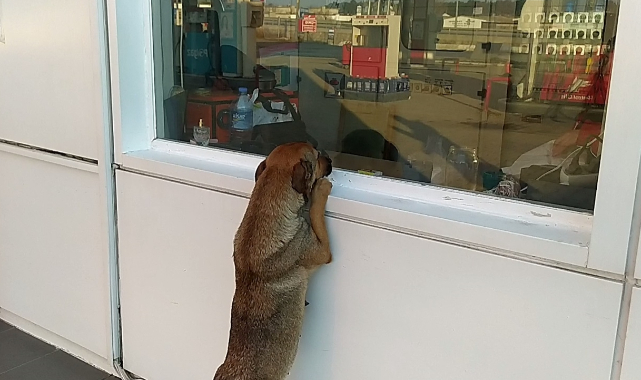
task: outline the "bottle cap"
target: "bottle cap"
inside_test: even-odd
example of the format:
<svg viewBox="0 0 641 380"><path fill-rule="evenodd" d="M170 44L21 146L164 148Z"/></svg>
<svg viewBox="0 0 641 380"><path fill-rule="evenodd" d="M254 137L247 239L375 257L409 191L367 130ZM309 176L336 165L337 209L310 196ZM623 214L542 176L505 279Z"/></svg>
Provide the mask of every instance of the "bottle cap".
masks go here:
<svg viewBox="0 0 641 380"><path fill-rule="evenodd" d="M199 127L203 127L203 122L201 118L199 121Z"/></svg>
<svg viewBox="0 0 641 380"><path fill-rule="evenodd" d="M247 90L248 91L246 87L240 87L239 90L240 93L243 94L247 94Z"/></svg>

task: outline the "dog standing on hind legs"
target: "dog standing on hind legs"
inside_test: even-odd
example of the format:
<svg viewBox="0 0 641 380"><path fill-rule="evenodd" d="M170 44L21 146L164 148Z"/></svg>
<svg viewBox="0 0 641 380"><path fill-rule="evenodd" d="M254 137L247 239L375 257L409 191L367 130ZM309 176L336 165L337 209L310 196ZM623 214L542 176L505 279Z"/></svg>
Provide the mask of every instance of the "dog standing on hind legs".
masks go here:
<svg viewBox="0 0 641 380"><path fill-rule="evenodd" d="M314 270L332 260L324 216L326 203L332 187L331 182L325 178L332 171L331 160L307 143L293 143L277 147L257 168L255 176L256 182L245 214L234 239L234 258L236 287L232 305L230 334L226 358L215 374L214 380L282 380L286 378L295 358L303 322L305 299L309 278ZM306 217L305 207L309 202L309 222Z"/></svg>

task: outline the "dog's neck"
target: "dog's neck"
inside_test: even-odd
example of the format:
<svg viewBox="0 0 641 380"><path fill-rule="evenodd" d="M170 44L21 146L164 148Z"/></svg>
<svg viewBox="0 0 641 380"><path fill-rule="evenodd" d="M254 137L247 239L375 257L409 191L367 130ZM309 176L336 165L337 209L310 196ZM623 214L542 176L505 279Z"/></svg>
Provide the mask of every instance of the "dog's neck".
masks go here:
<svg viewBox="0 0 641 380"><path fill-rule="evenodd" d="M251 219L260 219L261 222L253 228L260 228L265 229L263 233L271 234L274 230L292 230L297 229L301 221L303 208L305 205L305 197L301 194L294 190L291 184L291 173L271 169L267 169L260 177L255 186L248 205L243 223L253 224ZM252 233L249 230L244 233Z"/></svg>
<svg viewBox="0 0 641 380"><path fill-rule="evenodd" d="M283 170L271 169L267 169L256 183L250 199L250 204L256 204L261 203L259 208L263 211L270 210L275 215L284 213L286 214L291 213L298 214L307 201L306 197L302 194L298 193L291 185L291 173ZM262 204L268 201L269 205Z"/></svg>
<svg viewBox="0 0 641 380"><path fill-rule="evenodd" d="M267 169L260 177L255 186L243 219L236 235L234 246L235 250L241 248L247 252L238 257L267 258L281 250L286 246L300 229L302 224L305 223L303 209L305 202L303 195L294 190L291 185L291 173L281 173ZM237 270L247 269L249 264L239 261L235 261ZM277 240L271 237L279 237Z"/></svg>

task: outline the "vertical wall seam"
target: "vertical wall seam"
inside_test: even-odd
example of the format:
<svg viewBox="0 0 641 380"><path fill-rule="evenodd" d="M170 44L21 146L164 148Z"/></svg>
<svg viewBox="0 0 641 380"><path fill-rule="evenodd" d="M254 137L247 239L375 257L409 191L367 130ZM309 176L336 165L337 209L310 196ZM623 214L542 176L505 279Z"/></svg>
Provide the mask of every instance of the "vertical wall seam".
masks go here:
<svg viewBox="0 0 641 380"><path fill-rule="evenodd" d="M619 317L615 342L612 364L610 380L621 380L625 347L630 316L633 289L637 283L635 276L636 263L637 259L639 243L641 238L641 201L641 163L640 161L638 167L637 180L633 208L633 213L630 228L628 241L626 262L622 294L621 299Z"/></svg>
<svg viewBox="0 0 641 380"><path fill-rule="evenodd" d="M117 374L124 380L130 380L128 375L122 366L122 333L120 299L120 280L118 250L118 235L116 177L114 163L113 99L111 88L111 75L108 16L107 15L108 7L107 0L98 0L98 29L100 50L103 120L103 150L101 170L104 178L105 194L105 207L107 215L108 253L110 308L112 364Z"/></svg>

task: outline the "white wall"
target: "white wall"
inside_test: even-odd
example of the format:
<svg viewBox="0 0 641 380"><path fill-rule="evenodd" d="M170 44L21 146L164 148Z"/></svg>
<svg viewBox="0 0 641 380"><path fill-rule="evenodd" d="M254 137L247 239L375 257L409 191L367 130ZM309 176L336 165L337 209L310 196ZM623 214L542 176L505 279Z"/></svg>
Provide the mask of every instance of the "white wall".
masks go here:
<svg viewBox="0 0 641 380"><path fill-rule="evenodd" d="M2 0L2 22L6 43L0 43L0 139L58 152L54 155L0 143L0 317L108 371L111 361L109 310L108 265L105 188L98 170L104 165L63 158L63 153L95 160L102 158L104 150L102 92L98 11L98 1L76 0L55 1L39 0Z"/></svg>
<svg viewBox="0 0 641 380"><path fill-rule="evenodd" d="M336 261L319 271L309 289L307 313L298 357L290 378L315 380L368 379L444 379L469 380L609 379L622 284L491 255L330 218L329 225ZM117 176L125 368L149 380L190 379L210 379L225 355L229 322L229 311L234 288L232 240L247 202L242 198L120 171Z"/></svg>
<svg viewBox="0 0 641 380"><path fill-rule="evenodd" d="M6 44L0 44L0 129L0 138L97 160L100 141L96 132L102 121L98 28L96 7L97 1L77 0L54 1L42 0L3 0L2 7Z"/></svg>
<svg viewBox="0 0 641 380"><path fill-rule="evenodd" d="M641 279L641 257L638 256L641 254L641 240L640 238L639 243L637 249L637 256L635 268L635 276L633 276L637 279Z"/></svg>
<svg viewBox="0 0 641 380"><path fill-rule="evenodd" d="M110 358L107 262L107 252L102 235L101 205L98 193L99 179L96 166L71 162L71 167L41 160L46 155L36 154L34 159L0 150L0 308L58 335L104 358Z"/></svg>
<svg viewBox="0 0 641 380"><path fill-rule="evenodd" d="M641 379L641 360L638 359L641 357L641 289L635 288L633 291L629 323L624 354L621 380L634 380Z"/></svg>

